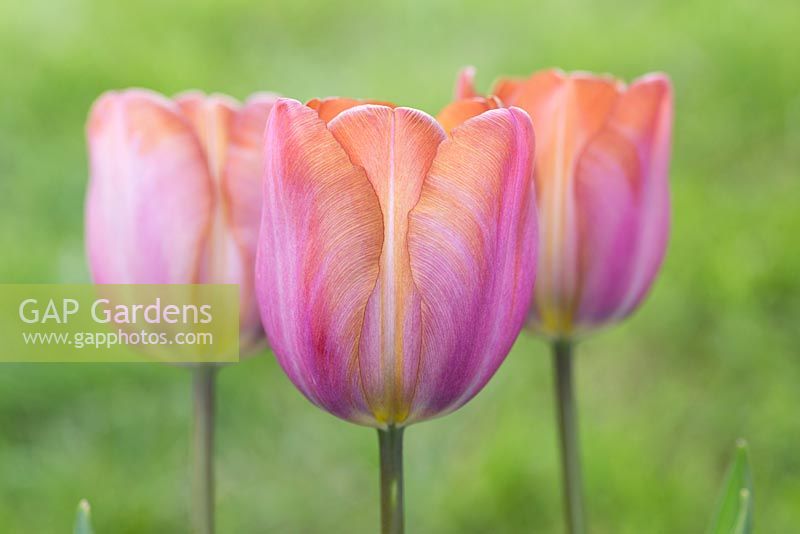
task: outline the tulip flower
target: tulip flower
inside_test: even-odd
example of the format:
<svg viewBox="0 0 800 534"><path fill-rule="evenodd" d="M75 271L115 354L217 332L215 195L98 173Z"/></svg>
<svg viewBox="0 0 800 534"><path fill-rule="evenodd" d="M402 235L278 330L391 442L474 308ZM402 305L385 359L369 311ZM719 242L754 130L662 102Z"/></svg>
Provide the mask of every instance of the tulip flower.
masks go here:
<svg viewBox="0 0 800 534"><path fill-rule="evenodd" d="M583 531L580 479L572 386L572 343L578 336L626 317L643 301L664 257L669 225L668 169L673 109L670 79L661 74L648 74L627 86L613 77L545 70L525 79L500 79L491 94L504 105L525 108L535 124L538 145L534 175L539 203L540 245L530 329L553 341L565 467L568 516L572 532ZM487 101L476 94L473 82L475 71L469 67L460 73L456 86L456 106L465 99L476 105Z"/></svg>
<svg viewBox="0 0 800 534"><path fill-rule="evenodd" d="M260 183L263 158L261 149L264 127L275 97L268 94L254 94L243 106L227 96L187 92L171 100L147 90L134 89L103 94L92 107L87 128L91 176L86 203L86 243L92 278L98 284L180 284L231 283L240 285L240 348L245 353L252 350L263 336L254 295L253 267L260 214ZM205 534L213 530L213 480L212 476L214 365L195 365L195 388L197 463L197 530Z"/></svg>
<svg viewBox="0 0 800 534"><path fill-rule="evenodd" d="M159 284L230 283L240 285L242 347L245 353L256 344L262 334L253 288L253 268L260 213L261 144L265 123L275 97L264 94L254 95L242 106L232 99L221 95L205 96L196 92L181 94L171 101L155 93L135 89L104 94L94 105L88 122L88 134L91 178L86 208L86 243L93 280L98 284L119 283Z"/></svg>
<svg viewBox="0 0 800 534"><path fill-rule="evenodd" d="M283 98L275 104L266 128L264 200L256 266L256 287L264 327L277 358L290 379L312 403L345 420L378 428L381 459L383 533L402 532L402 431L407 425L454 411L478 393L503 361L524 323L532 295L537 237L537 220L533 182L533 130L528 114L517 108L490 110L464 122L447 134L437 121L423 112L408 108L327 101L328 107L348 108L335 113L322 113L317 101L308 106Z"/></svg>

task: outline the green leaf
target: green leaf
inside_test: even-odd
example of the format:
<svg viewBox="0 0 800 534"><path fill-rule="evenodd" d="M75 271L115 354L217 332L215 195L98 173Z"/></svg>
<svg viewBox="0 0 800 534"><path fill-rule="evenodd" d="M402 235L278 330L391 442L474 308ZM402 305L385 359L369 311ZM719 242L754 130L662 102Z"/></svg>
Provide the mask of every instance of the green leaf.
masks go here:
<svg viewBox="0 0 800 534"><path fill-rule="evenodd" d="M727 474L725 484L717 502L716 512L707 534L752 534L753 499L752 478L747 443L740 439L737 443L735 456Z"/></svg>
<svg viewBox="0 0 800 534"><path fill-rule="evenodd" d="M81 500L78 506L77 515L74 530L74 534L93 534L93 531L90 520L90 506L87 500Z"/></svg>

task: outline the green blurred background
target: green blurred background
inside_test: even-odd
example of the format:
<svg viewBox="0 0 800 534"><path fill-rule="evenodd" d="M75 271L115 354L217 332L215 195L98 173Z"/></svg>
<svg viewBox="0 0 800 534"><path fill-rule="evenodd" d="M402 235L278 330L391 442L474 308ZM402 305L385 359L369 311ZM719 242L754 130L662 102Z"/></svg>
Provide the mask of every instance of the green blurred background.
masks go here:
<svg viewBox="0 0 800 534"><path fill-rule="evenodd" d="M656 69L671 74L676 87L676 118L672 181L674 225L667 259L649 300L632 319L581 344L577 367L588 508L593 533L699 533L705 528L736 437L749 439L755 478L757 532L800 533L800 180L800 2L788 0L759 4L750 0L580 3L573 0L397 2L387 7L355 1L286 3L200 0L181 4L155 0L122 3L99 0L3 0L0 15L0 282L87 282L82 239L82 211L87 174L83 125L92 100L106 89L140 85L170 94L189 88L228 92L240 98L255 90L270 90L301 99L334 94L386 99L436 112L449 100L457 68L474 63L482 89L501 73L521 75L547 66L611 72L628 79ZM188 531L190 404L190 376L185 370L164 365L3 365L0 369L0 533L67 532L80 497L92 501L97 533L180 533ZM221 372L218 457L218 527L221 533L368 533L377 528L377 439L371 430L343 423L305 402L267 353ZM560 532L561 511L550 359L545 344L524 335L487 389L458 413L407 431L407 520L409 532L428 534Z"/></svg>

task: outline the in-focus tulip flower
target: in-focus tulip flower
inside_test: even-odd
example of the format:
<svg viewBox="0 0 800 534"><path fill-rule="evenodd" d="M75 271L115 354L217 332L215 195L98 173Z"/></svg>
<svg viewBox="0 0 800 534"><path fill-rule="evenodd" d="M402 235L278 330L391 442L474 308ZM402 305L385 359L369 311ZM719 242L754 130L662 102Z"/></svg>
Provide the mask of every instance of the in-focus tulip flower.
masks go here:
<svg viewBox="0 0 800 534"><path fill-rule="evenodd" d="M242 105L227 96L188 92L171 100L148 90L133 89L103 94L93 106L87 128L91 175L86 204L86 243L93 282L100 284L177 284L228 283L240 285L240 352L251 351L263 336L254 293L253 265L260 217L263 132L275 95L255 94ZM196 530L203 533L213 532L213 504L211 464L214 366L198 365L195 370L195 397L197 414L198 484Z"/></svg>
<svg viewBox="0 0 800 534"><path fill-rule="evenodd" d="M288 376L313 403L342 419L378 428L381 442L384 532L399 532L402 528L402 504L391 499L398 494L401 427L455 410L480 391L506 356L525 321L533 287L538 231L532 174L534 139L529 116L518 108L488 110L456 127L448 135L435 119L417 109L352 103L348 109L324 115L317 100L310 107L286 98L276 102L267 125L263 217L257 255L256 284L262 318L269 341ZM347 108L342 102L326 101L329 108Z"/></svg>
<svg viewBox="0 0 800 534"><path fill-rule="evenodd" d="M670 154L673 102L670 80L663 74L648 74L628 86L612 77L547 70L523 79L500 79L487 99L477 95L473 81L475 70L470 67L461 71L456 84L456 101L449 107L449 116L462 120L472 109L493 105L519 106L527 111L534 122L537 139L536 165L534 174L539 204L540 244L534 302L531 311L531 328L553 341L565 479L565 497L570 532L583 532L581 487L572 386L572 340L583 333L626 317L639 305L649 289L664 257L669 227L668 167Z"/></svg>

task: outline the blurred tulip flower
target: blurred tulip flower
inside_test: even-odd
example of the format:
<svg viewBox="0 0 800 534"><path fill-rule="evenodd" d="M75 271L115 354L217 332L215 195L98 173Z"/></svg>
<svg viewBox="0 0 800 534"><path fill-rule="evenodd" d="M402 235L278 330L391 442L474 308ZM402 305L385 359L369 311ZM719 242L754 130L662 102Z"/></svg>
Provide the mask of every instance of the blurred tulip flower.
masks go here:
<svg viewBox="0 0 800 534"><path fill-rule="evenodd" d="M540 248L530 327L553 342L563 466L566 518L571 534L584 532L581 479L572 373L573 342L577 336L626 317L641 303L651 285L664 256L669 228L669 201L668 178L673 112L672 84L664 74L648 74L628 86L611 77L549 70L538 72L526 79L499 79L488 98L479 96L474 89L475 68L463 68L456 81L455 100L448 113L460 121L482 106L518 106L528 111L536 127L537 149L534 177L539 202Z"/></svg>
<svg viewBox="0 0 800 534"><path fill-rule="evenodd" d="M253 269L260 214L263 134L267 118L277 97L269 94L254 94L242 106L230 97L189 92L170 100L149 90L133 89L103 94L94 104L87 125L90 177L86 206L86 243L92 278L97 284L177 284L228 283L240 285L240 351L251 352L263 336L255 298ZM205 534L213 531L212 467L214 366L205 364L195 366L196 436L198 480L196 530Z"/></svg>
<svg viewBox="0 0 800 534"><path fill-rule="evenodd" d="M537 219L532 174L534 147L533 129L528 114L517 108L489 110L446 132L434 118L414 109L331 99L304 104L283 98L275 104L266 129L264 203L256 266L256 286L265 331L278 359L291 380L314 404L345 420L378 428L381 448L383 532L402 532L402 428L455 410L480 391L504 359L525 322L533 288L537 241ZM320 102L337 112L323 113Z"/></svg>
<svg viewBox="0 0 800 534"><path fill-rule="evenodd" d="M537 139L535 178L539 204L540 244L534 302L531 311L531 328L553 339L569 338L625 317L638 307L651 285L665 254L669 225L668 169L673 109L671 84L665 75L649 74L627 86L612 77L547 70L523 80L500 79L490 97L508 106L518 106L526 110L534 121ZM475 69L468 68L461 72L456 86L457 106L470 102L476 107L488 99L475 96L472 80Z"/></svg>
<svg viewBox="0 0 800 534"><path fill-rule="evenodd" d="M260 188L263 133L267 118L276 96L256 93L243 106L227 96L187 92L171 100L147 90L133 89L103 94L93 106L87 127L91 175L86 208L86 243L93 281L99 284L162 284L229 283L240 285L241 346L244 353L257 342L262 333L253 287L253 268L260 213Z"/></svg>

